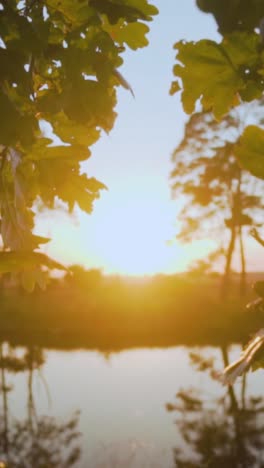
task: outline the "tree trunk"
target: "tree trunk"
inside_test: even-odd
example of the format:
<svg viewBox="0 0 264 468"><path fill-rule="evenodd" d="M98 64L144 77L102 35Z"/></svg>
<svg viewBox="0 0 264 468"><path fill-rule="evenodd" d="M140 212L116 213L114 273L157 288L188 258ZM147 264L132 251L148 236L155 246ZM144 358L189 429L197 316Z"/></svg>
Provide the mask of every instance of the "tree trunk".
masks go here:
<svg viewBox="0 0 264 468"><path fill-rule="evenodd" d="M239 226L239 233L240 253L241 264L240 283L240 295L241 297L245 296L246 292L246 286L247 288L246 279L246 263L244 247L243 235L242 230L242 226Z"/></svg>
<svg viewBox="0 0 264 468"><path fill-rule="evenodd" d="M223 300L226 299L229 293L230 287L230 278L232 259L235 247L236 235L236 228L234 224L231 228L231 235L228 248L226 255L226 259L225 270L223 278L221 294L221 297Z"/></svg>

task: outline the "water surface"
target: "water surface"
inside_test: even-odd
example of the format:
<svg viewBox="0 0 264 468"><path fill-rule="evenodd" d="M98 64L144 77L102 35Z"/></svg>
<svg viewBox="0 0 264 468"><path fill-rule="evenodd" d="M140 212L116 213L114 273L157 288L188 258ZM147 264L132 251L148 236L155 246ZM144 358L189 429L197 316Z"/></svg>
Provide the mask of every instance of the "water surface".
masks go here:
<svg viewBox="0 0 264 468"><path fill-rule="evenodd" d="M195 348L175 347L166 349L131 349L117 353L103 354L98 352L85 350L71 351L62 351L44 350L45 363L33 372L32 386L35 411L38 419L46 415L55 417L58 422L68 421L76 410L80 411L78 427L81 433L79 443L82 455L78 462L71 465L82 468L125 467L137 468L152 467L170 468L175 466L174 448L185 447L186 454L191 456L192 452L184 442L181 432L181 423L177 423L177 417L187 410L169 411L165 408L167 403L176 403L175 395L182 390L187 391L188 396L195 389L206 404L226 395L226 390L206 372L199 372L190 363L189 352L194 351L206 357L215 357L214 367L220 369L222 365L221 349L217 348ZM28 417L29 370L16 374L8 372L6 376L8 384L13 384L13 390L8 393L9 425L13 419L23 420ZM259 395L263 389L263 371L249 374L247 385L247 395ZM230 353L230 358L238 357L240 350L240 346L233 346ZM237 383L236 392L241 395L241 384ZM18 356L25 351L21 348L14 351Z"/></svg>

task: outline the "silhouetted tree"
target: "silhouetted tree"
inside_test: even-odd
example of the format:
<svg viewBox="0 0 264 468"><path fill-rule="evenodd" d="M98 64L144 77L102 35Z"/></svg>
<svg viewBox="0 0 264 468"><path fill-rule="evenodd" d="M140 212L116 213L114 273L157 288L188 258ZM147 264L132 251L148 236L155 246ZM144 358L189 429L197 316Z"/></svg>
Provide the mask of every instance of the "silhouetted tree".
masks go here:
<svg viewBox="0 0 264 468"><path fill-rule="evenodd" d="M100 287L102 283L103 277L102 272L98 269L92 269L88 270L80 265L72 265L69 269L69 271L65 277L65 281L66 281L72 286L78 287L84 290L96 290L96 288Z"/></svg>
<svg viewBox="0 0 264 468"><path fill-rule="evenodd" d="M244 105L228 114L220 121L216 121L213 114L201 112L192 115L186 125L184 138L174 151L172 157L174 167L171 174L172 182L172 192L175 199L183 196L183 206L179 215L182 225L178 238L184 241L189 241L195 238L213 238L218 239L219 243L216 253L222 253L224 248L226 261L224 269L223 294L227 293L233 255L237 238L239 240L241 267L241 277L240 290L242 295L245 291L246 277L246 264L243 235L244 227L258 223L263 203L261 196L264 187L263 183L241 169L234 155L234 148L249 118L259 122L264 117L260 102ZM226 240L226 230L230 231L230 238L228 244Z"/></svg>

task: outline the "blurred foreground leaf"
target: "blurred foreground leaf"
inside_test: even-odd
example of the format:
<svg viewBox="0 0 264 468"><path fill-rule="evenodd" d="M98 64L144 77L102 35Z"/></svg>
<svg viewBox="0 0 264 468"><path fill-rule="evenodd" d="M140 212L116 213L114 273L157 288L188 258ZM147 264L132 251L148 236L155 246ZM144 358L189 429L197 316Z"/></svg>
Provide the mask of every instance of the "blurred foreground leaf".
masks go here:
<svg viewBox="0 0 264 468"><path fill-rule="evenodd" d="M181 79L181 84L177 81L172 82L171 95L182 88L182 101L184 109L188 114L193 112L197 103L201 104L204 111L211 110L217 119L221 119L235 105L239 104L240 100L249 101L259 98L262 94L264 87L263 75L264 57L260 50L261 39L257 33L237 32L225 36L221 43L204 39L197 42L190 42L180 41L173 46L177 51L176 59L179 63L175 65L173 70L176 77Z"/></svg>
<svg viewBox="0 0 264 468"><path fill-rule="evenodd" d="M245 130L238 143L235 148L235 154L242 166L250 172L257 177L264 179L264 131L263 129L253 125L249 125Z"/></svg>
<svg viewBox="0 0 264 468"><path fill-rule="evenodd" d="M22 270L28 270L34 267L38 266L42 266L46 267L50 269L57 269L67 271L67 269L61 264L42 253L38 252L0 252L0 273L14 272L18 272Z"/></svg>

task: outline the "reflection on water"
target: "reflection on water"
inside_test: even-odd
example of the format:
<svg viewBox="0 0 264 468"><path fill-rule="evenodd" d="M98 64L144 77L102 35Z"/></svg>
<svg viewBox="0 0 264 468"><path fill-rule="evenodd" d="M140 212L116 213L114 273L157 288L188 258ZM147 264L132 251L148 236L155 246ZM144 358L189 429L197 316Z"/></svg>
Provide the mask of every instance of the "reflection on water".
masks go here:
<svg viewBox="0 0 264 468"><path fill-rule="evenodd" d="M1 467L15 468L34 467L65 468L75 466L80 458L81 451L78 441L80 434L77 429L79 416L77 412L65 423L58 423L54 417L43 416L38 418L33 388L33 384L36 371L38 372L48 392L47 384L41 373L41 368L44 363L44 357L43 352L40 348L31 346L18 356L10 346L1 344L0 349L1 386L2 400L2 417L0 420L0 447ZM27 413L25 419L19 420L11 416L9 401L9 394L13 389L13 385L9 385L8 380L9 373L17 374L22 372L26 374L27 394L26 403Z"/></svg>
<svg viewBox="0 0 264 468"><path fill-rule="evenodd" d="M175 404L169 403L165 406L169 412L175 412L176 418L175 423L183 439L182 443L174 449L175 466L179 468L186 467L230 468L243 468L254 467L259 468L264 466L264 420L263 416L264 406L264 397L248 396L246 376L242 380L240 388L235 389L230 386L224 396L208 398L197 388L183 389L177 393ZM208 371L213 376L213 362L207 359L203 360L201 356L192 355L193 360L203 372ZM223 351L223 357L227 353Z"/></svg>
<svg viewBox="0 0 264 468"><path fill-rule="evenodd" d="M57 468L71 467L84 468L140 468L205 467L216 468L224 466L230 468L264 466L263 446L264 442L264 402L256 390L261 387L262 373L251 374L228 391L212 378L214 370L223 366L223 360L236 358L240 351L238 346L233 347L229 357L226 349L215 348L191 349L180 347L164 349L135 349L105 355L92 351L77 351L67 352L43 350L37 347L13 348L3 343L0 348L1 402L3 416L0 420L0 458L8 467Z"/></svg>
<svg viewBox="0 0 264 468"><path fill-rule="evenodd" d="M30 425L30 421L26 420L22 421L12 421L8 428L8 432L0 445L2 463L8 467L34 467L65 468L75 466L80 457L80 449L78 441L79 433L77 429L78 421L78 415L74 415L66 424L58 424L54 418L44 417L35 422L34 429ZM0 427L1 432L6 429ZM5 443L8 439L8 445Z"/></svg>

